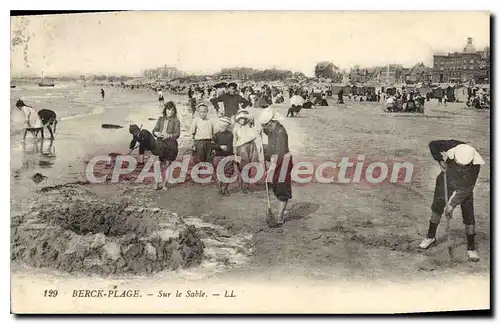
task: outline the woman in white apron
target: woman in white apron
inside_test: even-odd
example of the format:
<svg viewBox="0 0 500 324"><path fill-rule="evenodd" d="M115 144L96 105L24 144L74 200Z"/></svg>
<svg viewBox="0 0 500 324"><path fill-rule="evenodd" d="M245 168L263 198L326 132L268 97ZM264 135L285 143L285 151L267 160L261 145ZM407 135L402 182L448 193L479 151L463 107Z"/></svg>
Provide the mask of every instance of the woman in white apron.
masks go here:
<svg viewBox="0 0 500 324"><path fill-rule="evenodd" d="M43 126L41 119L39 116L37 111L32 107L25 104L22 100L18 100L16 103L17 108L24 113L25 117L24 128L24 132L22 141L25 141L26 136L28 131L30 131L35 139L37 138L38 132L42 130Z"/></svg>

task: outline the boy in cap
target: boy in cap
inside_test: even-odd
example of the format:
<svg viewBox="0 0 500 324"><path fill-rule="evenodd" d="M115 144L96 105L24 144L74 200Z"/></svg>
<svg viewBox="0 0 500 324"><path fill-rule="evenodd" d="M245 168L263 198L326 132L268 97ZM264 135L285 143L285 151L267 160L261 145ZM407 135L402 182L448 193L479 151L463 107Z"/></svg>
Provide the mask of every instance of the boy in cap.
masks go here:
<svg viewBox="0 0 500 324"><path fill-rule="evenodd" d="M291 154L289 154L288 137L286 130L282 124L278 120L280 119L276 112L271 108L266 108L261 112L260 121L264 132L268 137L268 149L265 153L265 159L269 162L272 156L277 156L276 163L272 180L271 185L275 197L280 201L280 205L278 217L270 226L273 227L281 226L284 222L284 216L288 201L292 199L291 176L291 171L293 167ZM282 173L286 174L284 178L280 179ZM285 155L289 157L288 161L286 161ZM266 182L268 180L266 175Z"/></svg>
<svg viewBox="0 0 500 324"><path fill-rule="evenodd" d="M221 175L219 175L218 167L220 162L225 158L233 155L233 134L231 130L231 120L227 117L224 116L219 119L221 130L214 135L213 140L213 144L214 158L213 163L216 174L216 179L218 184L219 190L219 194L223 196L228 196L228 187L229 183L223 183L220 181ZM225 177L230 178L234 173L234 163L231 159L231 161L225 163L222 171L223 171Z"/></svg>
<svg viewBox="0 0 500 324"><path fill-rule="evenodd" d="M429 225L427 236L420 244L420 248L425 249L429 248L436 240L436 231L441 218L441 214L444 212L447 218L451 218L454 209L460 204L461 208L467 241L467 252L469 260L476 262L479 260L475 245L475 223L473 197L473 191L480 169L480 165L485 163L477 151L471 146L463 142L455 140L438 140L430 142L429 146L432 156L440 165L443 171L437 176L433 202L431 207L432 213ZM449 196L447 201L445 201L444 194L444 172L447 172L447 185Z"/></svg>
<svg viewBox="0 0 500 324"><path fill-rule="evenodd" d="M197 162L205 162L209 161L212 148L212 139L215 132L214 126L212 121L208 119L208 106L202 103L197 106L198 116L194 117L191 129L191 133L193 137L194 143L195 157L197 158Z"/></svg>

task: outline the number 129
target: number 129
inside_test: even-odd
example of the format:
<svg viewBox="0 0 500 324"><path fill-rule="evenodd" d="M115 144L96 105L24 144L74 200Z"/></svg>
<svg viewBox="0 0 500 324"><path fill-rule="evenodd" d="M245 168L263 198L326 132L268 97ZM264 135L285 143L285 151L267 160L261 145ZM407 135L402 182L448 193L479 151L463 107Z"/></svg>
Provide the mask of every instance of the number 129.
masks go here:
<svg viewBox="0 0 500 324"><path fill-rule="evenodd" d="M58 290L52 289L48 289L50 290L45 290L43 296L46 297L50 297L54 298L55 297L58 295Z"/></svg>

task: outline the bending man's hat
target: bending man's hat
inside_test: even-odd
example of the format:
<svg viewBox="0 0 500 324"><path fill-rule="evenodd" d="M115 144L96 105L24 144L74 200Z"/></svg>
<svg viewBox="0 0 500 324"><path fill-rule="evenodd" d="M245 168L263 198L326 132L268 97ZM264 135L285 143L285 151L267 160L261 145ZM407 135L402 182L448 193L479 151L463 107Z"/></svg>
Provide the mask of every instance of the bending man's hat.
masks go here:
<svg viewBox="0 0 500 324"><path fill-rule="evenodd" d="M467 165L472 162L474 165L478 165L485 164L485 162L476 150L471 146L467 144L460 144L455 147L451 149L446 152L447 156L451 159L454 159L458 164L463 165Z"/></svg>
<svg viewBox="0 0 500 324"><path fill-rule="evenodd" d="M281 116L276 112L274 108L267 108L263 109L260 115L260 123L263 125L267 124L272 121L275 120L277 120L276 121L281 119Z"/></svg>

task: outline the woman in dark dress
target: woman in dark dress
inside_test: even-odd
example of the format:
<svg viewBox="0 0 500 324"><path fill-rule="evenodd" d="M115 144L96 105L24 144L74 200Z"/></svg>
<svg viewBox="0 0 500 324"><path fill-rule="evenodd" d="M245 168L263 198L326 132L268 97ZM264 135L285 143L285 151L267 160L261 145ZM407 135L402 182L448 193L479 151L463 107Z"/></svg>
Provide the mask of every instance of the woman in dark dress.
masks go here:
<svg viewBox="0 0 500 324"><path fill-rule="evenodd" d="M166 162L166 168L172 162L176 160L178 153L178 143L177 141L180 135L180 122L177 116L177 110L175 105L171 100L165 104L162 116L158 119L153 131L153 135L157 136L157 141L156 146L159 153L160 161L162 162ZM157 189L161 189L163 185L159 185Z"/></svg>

